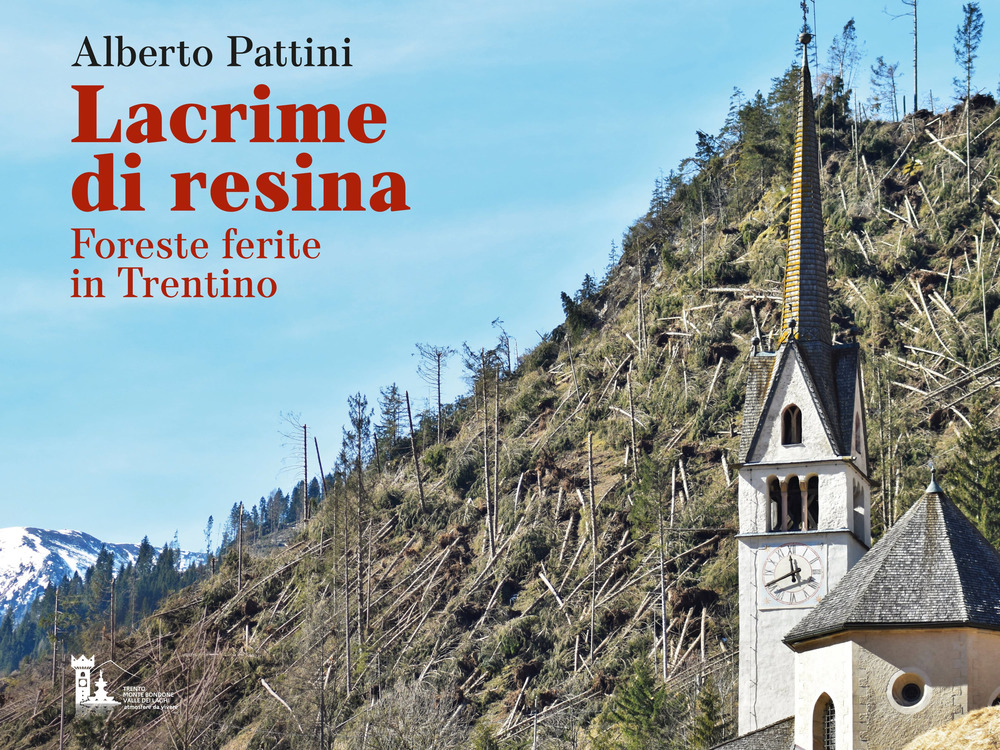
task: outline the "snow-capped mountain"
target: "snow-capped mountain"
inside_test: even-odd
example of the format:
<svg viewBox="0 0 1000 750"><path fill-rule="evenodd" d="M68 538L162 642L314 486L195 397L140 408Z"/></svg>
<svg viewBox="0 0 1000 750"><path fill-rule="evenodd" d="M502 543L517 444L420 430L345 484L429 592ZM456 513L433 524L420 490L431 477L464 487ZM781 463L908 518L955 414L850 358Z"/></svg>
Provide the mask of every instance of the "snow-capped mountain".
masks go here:
<svg viewBox="0 0 1000 750"><path fill-rule="evenodd" d="M104 542L89 534L72 530L48 530L29 527L0 528L0 617L11 607L15 622L24 615L32 601L51 583L58 583L78 572L81 576L94 564L103 546L114 556L116 571L119 566L136 560L139 548L138 544L113 544ZM181 551L180 568L205 561L205 554ZM157 555L161 548L156 548Z"/></svg>

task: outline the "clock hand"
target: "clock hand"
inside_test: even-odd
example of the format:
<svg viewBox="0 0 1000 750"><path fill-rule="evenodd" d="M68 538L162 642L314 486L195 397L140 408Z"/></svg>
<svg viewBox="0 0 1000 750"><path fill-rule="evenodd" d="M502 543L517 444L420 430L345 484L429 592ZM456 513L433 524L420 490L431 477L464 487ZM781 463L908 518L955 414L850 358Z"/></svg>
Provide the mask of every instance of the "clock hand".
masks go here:
<svg viewBox="0 0 1000 750"><path fill-rule="evenodd" d="M794 569L774 579L765 585L771 586L783 580L783 579L795 576L798 571Z"/></svg>

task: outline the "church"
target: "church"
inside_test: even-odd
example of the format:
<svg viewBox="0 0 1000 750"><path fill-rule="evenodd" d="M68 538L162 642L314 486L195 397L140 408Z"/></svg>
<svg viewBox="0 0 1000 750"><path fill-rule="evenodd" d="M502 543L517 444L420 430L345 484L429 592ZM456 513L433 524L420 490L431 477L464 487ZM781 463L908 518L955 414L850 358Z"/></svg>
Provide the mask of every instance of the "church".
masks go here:
<svg viewBox="0 0 1000 750"><path fill-rule="evenodd" d="M738 737L718 747L727 750L898 750L920 734L975 709L1000 704L1000 556L952 502L931 473L930 485L904 516L872 547L866 416L859 345L835 342L831 330L819 168L819 153L807 50L809 34L802 34L803 53L780 330L774 351L766 351L759 338L753 340L739 453L738 538L740 647Z"/></svg>

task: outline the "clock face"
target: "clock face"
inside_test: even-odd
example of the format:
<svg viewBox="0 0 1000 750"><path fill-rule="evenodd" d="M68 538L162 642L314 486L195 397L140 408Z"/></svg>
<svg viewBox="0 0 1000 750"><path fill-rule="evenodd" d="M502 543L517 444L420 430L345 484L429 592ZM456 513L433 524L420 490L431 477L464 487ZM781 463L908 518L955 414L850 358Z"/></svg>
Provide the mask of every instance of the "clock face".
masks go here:
<svg viewBox="0 0 1000 750"><path fill-rule="evenodd" d="M823 584L824 572L822 561L816 550L807 545L799 543L787 543L771 549L765 558L762 570L763 599L766 604L772 604L789 606L814 604L816 595L820 592Z"/></svg>

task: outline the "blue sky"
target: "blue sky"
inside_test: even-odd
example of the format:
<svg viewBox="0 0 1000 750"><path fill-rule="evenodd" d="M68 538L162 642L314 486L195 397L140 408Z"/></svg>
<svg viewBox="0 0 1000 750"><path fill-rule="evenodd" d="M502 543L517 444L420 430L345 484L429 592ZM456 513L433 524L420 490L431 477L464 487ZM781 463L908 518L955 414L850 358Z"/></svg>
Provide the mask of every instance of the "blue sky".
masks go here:
<svg viewBox="0 0 1000 750"><path fill-rule="evenodd" d="M316 437L329 467L339 447L347 394L361 390L374 405L379 388L395 381L421 404L431 395L415 373L414 343L490 345L496 335L490 322L500 316L523 352L562 319L559 292L576 290L585 273L602 274L611 242L646 209L654 179L692 153L696 130L718 131L734 88L764 91L796 59L798 3L605 1L483 3L431 0L384 2L60 2L14 0L0 33L3 115L0 119L4 250L0 272L0 405L0 476L6 495L0 524L80 529L110 541L167 540L178 530L183 547L200 548L206 518L294 483L280 414L297 412ZM135 103L150 102L168 111L182 103L255 103L251 90L260 82L271 87L271 103L377 104L387 113L386 135L376 144L141 144L144 213L81 213L69 198L72 179L95 166L94 153L114 152L119 166L128 147L75 143L77 84L99 84L102 122L109 124ZM114 262L92 259L74 266L71 227L83 226L107 237L204 236L213 254L207 261L143 262L150 276L218 274L220 237L232 225L243 236L272 236L277 229L320 239L323 254L315 261L254 261L232 269L233 274L274 277L279 290L271 300L123 300ZM170 212L170 173L298 171L292 161L301 150L313 155L313 171L399 172L406 179L408 211L395 213L225 213L202 203L194 213ZM902 92L911 90L909 21L891 19L878 4L819 4L816 21L822 60L833 36L853 14L867 50L858 87L866 98L868 68L878 54L900 63ZM124 35L126 43L207 45L217 57L209 68L72 68L85 35L97 43L105 35ZM294 40L337 45L350 36L352 68L228 68L224 60L230 34L250 36L258 46ZM951 105L952 37L961 15L960 1L920 3L921 90ZM986 26L975 84L996 91L1000 18L996 3L982 3ZM70 299L74 269L105 278L105 300ZM453 362L448 397L460 394L459 363Z"/></svg>

